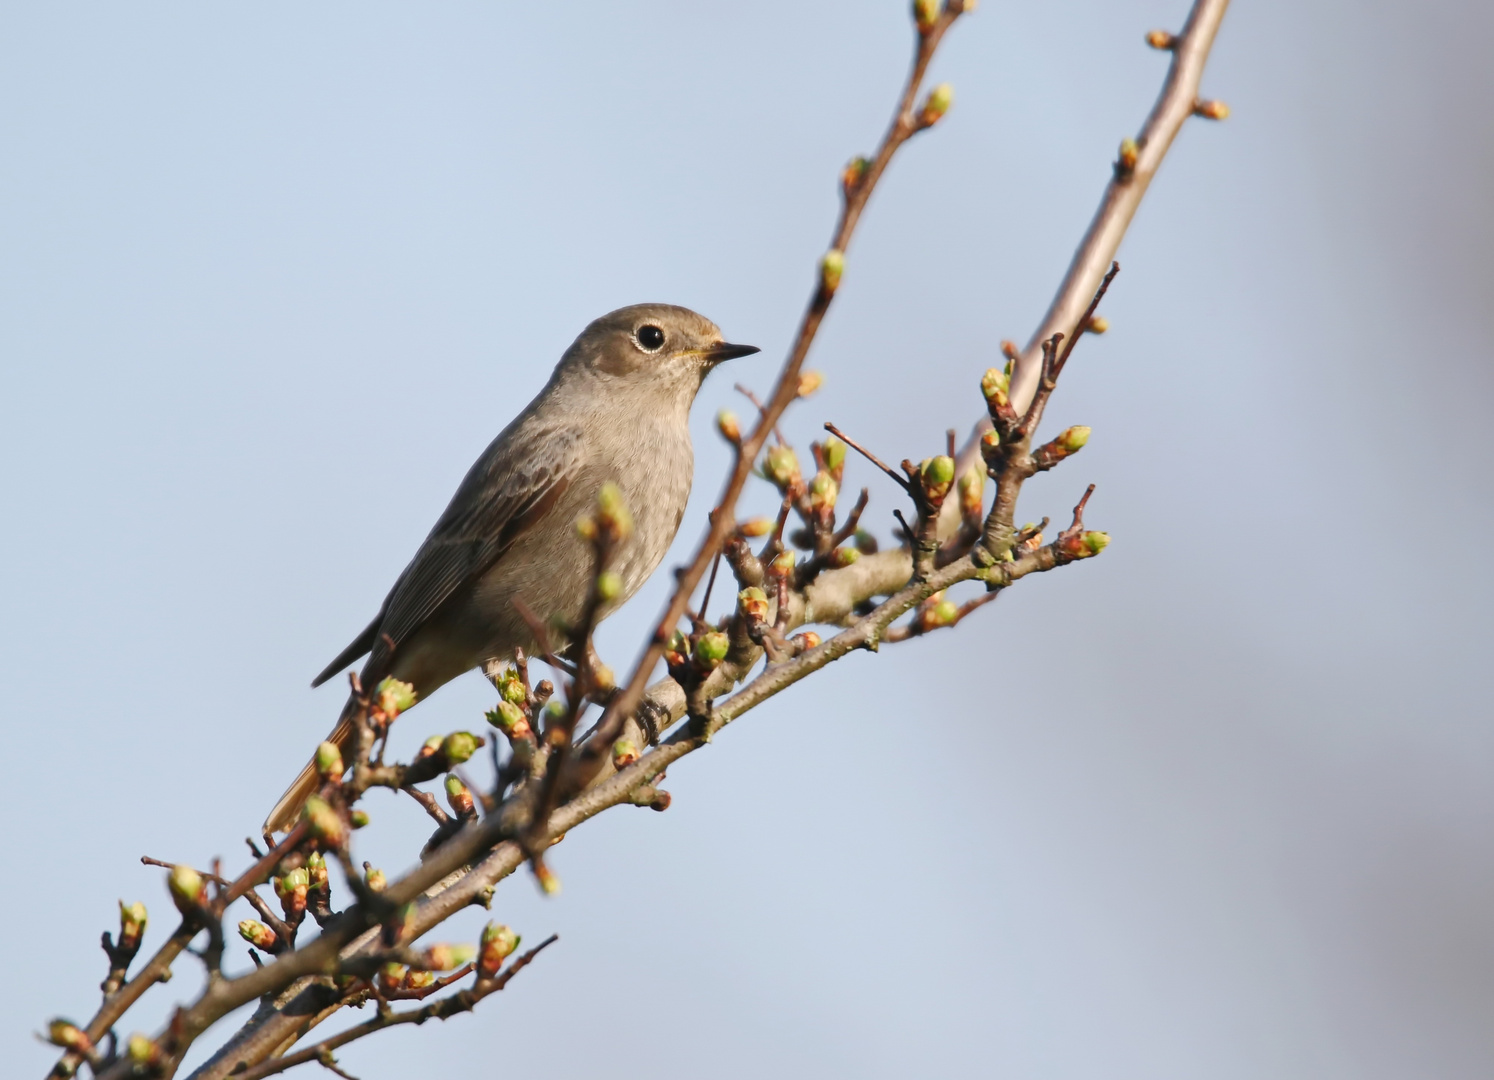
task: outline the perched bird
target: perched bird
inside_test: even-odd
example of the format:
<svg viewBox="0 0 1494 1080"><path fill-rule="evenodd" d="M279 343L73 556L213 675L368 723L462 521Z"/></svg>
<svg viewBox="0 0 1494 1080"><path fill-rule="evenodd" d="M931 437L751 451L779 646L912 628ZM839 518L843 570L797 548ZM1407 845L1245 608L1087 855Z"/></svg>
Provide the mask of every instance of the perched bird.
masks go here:
<svg viewBox="0 0 1494 1080"><path fill-rule="evenodd" d="M565 352L544 389L481 455L367 627L311 683L318 687L366 654L360 684L369 690L388 675L413 685L418 701L467 670L537 644L513 601L518 598L544 623L579 619L593 573L593 556L574 531L578 518L594 507L603 483L615 482L632 513L635 528L614 554L610 568L621 576L622 588L604 615L628 599L657 567L678 531L694 475L688 413L705 376L720 362L760 351L755 347L726 343L716 325L687 308L658 304L623 307L590 323ZM319 781L314 764L309 763L271 811L265 833L288 828ZM352 735L351 698L329 740L344 748Z"/></svg>

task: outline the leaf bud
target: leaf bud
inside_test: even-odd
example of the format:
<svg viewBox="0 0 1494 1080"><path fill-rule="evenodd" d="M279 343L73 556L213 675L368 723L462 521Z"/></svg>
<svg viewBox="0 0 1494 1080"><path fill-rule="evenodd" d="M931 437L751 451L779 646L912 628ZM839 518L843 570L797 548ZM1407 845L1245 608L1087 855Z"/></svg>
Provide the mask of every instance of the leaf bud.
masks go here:
<svg viewBox="0 0 1494 1080"><path fill-rule="evenodd" d="M614 742L612 749L612 760L614 768L621 770L639 761L639 754L637 746L630 740L625 738L621 738Z"/></svg>
<svg viewBox="0 0 1494 1080"><path fill-rule="evenodd" d="M959 619L959 608L954 602L948 599L941 599L933 608L933 619L938 626L951 626Z"/></svg>
<svg viewBox="0 0 1494 1080"><path fill-rule="evenodd" d="M774 558L767 569L770 574L780 577L787 577L794 569L796 558L794 551L784 551Z"/></svg>
<svg viewBox="0 0 1494 1080"><path fill-rule="evenodd" d="M74 1023L62 1018L55 1018L48 1025L47 1041L56 1046L86 1054L92 1050L92 1044L84 1031Z"/></svg>
<svg viewBox="0 0 1494 1080"><path fill-rule="evenodd" d="M309 874L305 868L297 868L274 880L273 884L274 890L281 903L283 911L287 919L294 920L305 910L307 893L309 889Z"/></svg>
<svg viewBox="0 0 1494 1080"><path fill-rule="evenodd" d="M1008 374L1000 369L993 367L986 372L981 381L981 390L988 404L997 407L1003 407L1009 404L1009 397L1010 379Z"/></svg>
<svg viewBox="0 0 1494 1080"><path fill-rule="evenodd" d="M507 668L500 677L498 687L500 699L522 707L527 705L528 697L525 687L516 670L512 668Z"/></svg>
<svg viewBox="0 0 1494 1080"><path fill-rule="evenodd" d="M1137 163L1139 155L1139 146L1134 139L1127 137L1121 143L1117 161L1117 170L1124 174L1128 174L1133 171Z"/></svg>
<svg viewBox="0 0 1494 1080"><path fill-rule="evenodd" d="M271 928L256 920L247 919L239 922L238 931L241 937L252 946L267 952L271 951L276 947L278 939L275 933Z"/></svg>
<svg viewBox="0 0 1494 1080"><path fill-rule="evenodd" d="M724 660L729 650L729 637L723 632L708 632L700 636L695 643L694 656L698 664L707 669L713 669Z"/></svg>
<svg viewBox="0 0 1494 1080"><path fill-rule="evenodd" d="M920 470L926 494L932 500L941 500L948 492L954 479L955 461L947 455L940 455L926 460L921 464Z"/></svg>
<svg viewBox="0 0 1494 1080"><path fill-rule="evenodd" d="M953 100L953 88L948 82L937 85L933 88L926 99L920 114L920 123L926 127L935 124L948 112Z"/></svg>
<svg viewBox="0 0 1494 1080"><path fill-rule="evenodd" d="M766 478L782 491L802 478L797 457L793 449L787 445L775 444L769 448L764 458L763 471Z"/></svg>
<svg viewBox="0 0 1494 1080"><path fill-rule="evenodd" d="M340 780L345 770L340 748L334 743L327 740L318 745L315 757L316 770L323 780Z"/></svg>
<svg viewBox="0 0 1494 1080"><path fill-rule="evenodd" d="M795 635L791 639L801 653L817 647L822 643L820 635L812 631L805 631Z"/></svg>
<svg viewBox="0 0 1494 1080"><path fill-rule="evenodd" d="M378 684L376 691L376 704L389 720L393 720L402 712L412 708L416 701L416 695L412 684L388 677Z"/></svg>
<svg viewBox="0 0 1494 1080"><path fill-rule="evenodd" d="M431 970L412 970L405 974L400 986L401 990L412 991L423 990L433 986L436 981L436 976Z"/></svg>
<svg viewBox="0 0 1494 1080"><path fill-rule="evenodd" d="M366 811L359 809L353 809L350 814L350 825L355 830L365 828L370 822L370 816Z"/></svg>
<svg viewBox="0 0 1494 1080"><path fill-rule="evenodd" d="M365 864L364 880L368 889L373 892L381 892L386 888L387 882L386 876L381 869Z"/></svg>
<svg viewBox="0 0 1494 1080"><path fill-rule="evenodd" d="M841 177L841 183L843 194L849 196L862 181L870 167L870 161L861 155L851 159L843 171Z"/></svg>
<svg viewBox="0 0 1494 1080"><path fill-rule="evenodd" d="M735 413L729 410L723 409L717 414L717 428L719 432L726 440L734 445L739 444L741 440L741 432L738 418Z"/></svg>
<svg viewBox="0 0 1494 1080"><path fill-rule="evenodd" d="M147 910L144 904L138 901L128 906L119 900L120 919L119 948L132 952L137 949L147 925Z"/></svg>
<svg viewBox="0 0 1494 1080"><path fill-rule="evenodd" d="M1090 555L1097 555L1107 547L1110 542L1110 537L1108 533L1097 531L1084 532L1082 540L1084 545Z"/></svg>
<svg viewBox="0 0 1494 1080"><path fill-rule="evenodd" d="M476 966L479 978L487 979L495 976L505 959L516 950L521 939L508 926L489 922L484 928L481 935L479 952Z"/></svg>
<svg viewBox="0 0 1494 1080"><path fill-rule="evenodd" d="M623 580L620 574L614 571L606 570L598 575L596 583L598 598L605 603L609 603L618 599L623 590Z"/></svg>
<svg viewBox="0 0 1494 1080"><path fill-rule="evenodd" d="M1147 33L1145 40L1147 44L1154 49L1161 50L1172 50L1176 44L1176 39L1173 34L1161 29L1155 29Z"/></svg>
<svg viewBox="0 0 1494 1080"><path fill-rule="evenodd" d="M835 568L843 568L853 564L859 559L861 552L855 547L842 546L835 549L829 555L829 564Z"/></svg>
<svg viewBox="0 0 1494 1080"><path fill-rule="evenodd" d="M599 527L608 533L614 541L625 541L633 532L633 520L620 488L610 481L603 484L598 494L597 501L598 507L597 522Z"/></svg>
<svg viewBox="0 0 1494 1080"><path fill-rule="evenodd" d="M420 751L415 755L415 760L420 760L431 756L439 752L441 749L444 737L440 735L432 735L425 740Z"/></svg>
<svg viewBox="0 0 1494 1080"><path fill-rule="evenodd" d="M1083 327L1083 331L1097 335L1102 335L1108 331L1110 325L1108 321L1104 316L1095 315L1088 318Z"/></svg>
<svg viewBox="0 0 1494 1080"><path fill-rule="evenodd" d="M843 441L833 435L826 439L822 446L822 454L825 466L832 474L837 473L842 469L846 456L847 446Z"/></svg>
<svg viewBox="0 0 1494 1080"><path fill-rule="evenodd" d="M379 986L386 992L393 992L401 988L408 971L405 965L392 961L384 963L378 974Z"/></svg>
<svg viewBox="0 0 1494 1080"><path fill-rule="evenodd" d="M444 782L448 803L453 812L462 818L474 813L474 801L471 793L461 779L454 775L447 775Z"/></svg>
<svg viewBox="0 0 1494 1080"><path fill-rule="evenodd" d="M135 1032L130 1035L126 1044L126 1056L133 1066L151 1066L159 1063L162 1056L161 1052L156 1043L143 1033Z"/></svg>
<svg viewBox="0 0 1494 1080"><path fill-rule="evenodd" d="M824 381L823 373L815 371L801 373L796 395L800 398L808 397L821 387Z"/></svg>
<svg viewBox="0 0 1494 1080"><path fill-rule="evenodd" d="M308 891L326 890L329 886L329 880L328 871L325 859L321 852L315 851L308 856L306 866L308 877Z"/></svg>
<svg viewBox="0 0 1494 1080"><path fill-rule="evenodd" d="M1217 100L1200 100L1194 106L1194 115L1210 120L1221 121L1227 119L1230 114L1230 109L1224 102Z"/></svg>
<svg viewBox="0 0 1494 1080"><path fill-rule="evenodd" d="M921 33L926 33L937 22L942 4L940 0L914 0L913 7L913 13L916 25Z"/></svg>
<svg viewBox="0 0 1494 1080"><path fill-rule="evenodd" d="M680 631L676 630L664 648L663 653L666 663L671 667L677 667L683 664L689 651L688 641Z"/></svg>
<svg viewBox="0 0 1494 1080"><path fill-rule="evenodd" d="M558 895L561 890L561 884L558 878L554 873L545 863L541 862L535 868L536 879L543 893L548 896Z"/></svg>
<svg viewBox="0 0 1494 1080"><path fill-rule="evenodd" d="M470 732L460 731L448 734L442 742L440 747L449 767L461 764L469 760L479 747L483 746L485 741Z"/></svg>
<svg viewBox="0 0 1494 1080"><path fill-rule="evenodd" d="M1086 445L1091 433L1091 427L1080 425L1076 425L1066 429L1054 440L1057 445L1068 453L1074 453Z"/></svg>
<svg viewBox="0 0 1494 1080"><path fill-rule="evenodd" d="M830 293L836 292L841 281L845 263L843 252L837 249L830 249L823 257L821 263L821 279L824 289Z"/></svg>
<svg viewBox="0 0 1494 1080"><path fill-rule="evenodd" d="M774 519L765 517L757 517L741 523L737 526L738 535L748 538L756 538L764 536L771 532L775 523Z"/></svg>
<svg viewBox="0 0 1494 1080"><path fill-rule="evenodd" d="M958 487L962 516L968 519L979 518L983 510L983 500L986 475L978 465L973 465L960 478Z"/></svg>
<svg viewBox="0 0 1494 1080"><path fill-rule="evenodd" d="M310 796L304 805L302 815L308 825L311 835L322 844L331 847L341 847L346 839L346 828L342 818L332 806L318 796Z"/></svg>
<svg viewBox="0 0 1494 1080"><path fill-rule="evenodd" d="M429 971L448 971L460 967L473 959L477 951L474 946L466 944L452 944L440 943L431 946L425 950L422 956L423 966Z"/></svg>
<svg viewBox="0 0 1494 1080"><path fill-rule="evenodd" d="M176 865L171 868L168 875L168 887L174 903L184 916L193 916L207 901L207 883L199 873L190 867L183 865Z"/></svg>
<svg viewBox="0 0 1494 1080"><path fill-rule="evenodd" d="M511 739L518 739L532 737L533 733L527 714L518 705L506 700L501 700L496 708L484 714L487 722L501 731Z"/></svg>
<svg viewBox="0 0 1494 1080"><path fill-rule="evenodd" d="M816 473L810 485L810 496L811 506L816 509L834 509L838 495L838 485L828 472L821 471Z"/></svg>
<svg viewBox="0 0 1494 1080"><path fill-rule="evenodd" d="M754 586L743 590L738 594L738 607L747 618L755 620L766 620L769 609L769 604L767 596L763 589Z"/></svg>
<svg viewBox="0 0 1494 1080"><path fill-rule="evenodd" d="M856 550L865 555L876 554L879 546L875 536L866 530L858 529L854 535L853 540Z"/></svg>

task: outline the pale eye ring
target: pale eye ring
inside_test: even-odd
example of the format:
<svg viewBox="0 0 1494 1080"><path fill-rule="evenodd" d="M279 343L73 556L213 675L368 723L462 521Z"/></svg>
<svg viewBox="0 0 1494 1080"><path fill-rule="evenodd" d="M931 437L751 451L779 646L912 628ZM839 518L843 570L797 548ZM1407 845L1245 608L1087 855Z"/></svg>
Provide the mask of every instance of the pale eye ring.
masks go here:
<svg viewBox="0 0 1494 1080"><path fill-rule="evenodd" d="M663 347L665 340L665 335L661 328L652 324L645 324L637 329L635 336L640 348L648 352L656 352Z"/></svg>

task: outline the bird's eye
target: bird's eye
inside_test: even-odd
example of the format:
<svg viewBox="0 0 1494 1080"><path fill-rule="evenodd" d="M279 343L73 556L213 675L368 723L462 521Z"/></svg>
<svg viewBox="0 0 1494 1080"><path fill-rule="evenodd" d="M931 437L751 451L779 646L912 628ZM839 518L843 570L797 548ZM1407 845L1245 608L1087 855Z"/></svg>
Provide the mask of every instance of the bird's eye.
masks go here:
<svg viewBox="0 0 1494 1080"><path fill-rule="evenodd" d="M637 330L636 337L639 344L642 348L650 352L658 351L663 345L665 340L664 332L656 325L647 324Z"/></svg>

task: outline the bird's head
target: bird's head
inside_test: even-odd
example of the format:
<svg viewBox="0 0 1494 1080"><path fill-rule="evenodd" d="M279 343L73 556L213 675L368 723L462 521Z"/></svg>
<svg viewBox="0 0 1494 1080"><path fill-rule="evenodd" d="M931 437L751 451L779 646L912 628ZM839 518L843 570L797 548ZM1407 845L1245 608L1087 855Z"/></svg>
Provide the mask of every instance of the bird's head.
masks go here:
<svg viewBox="0 0 1494 1080"><path fill-rule="evenodd" d="M618 385L651 386L688 393L691 399L707 373L723 361L756 353L758 347L727 343L715 323L687 308L663 304L641 304L620 308L593 321L578 337L562 359L562 365L581 369Z"/></svg>

